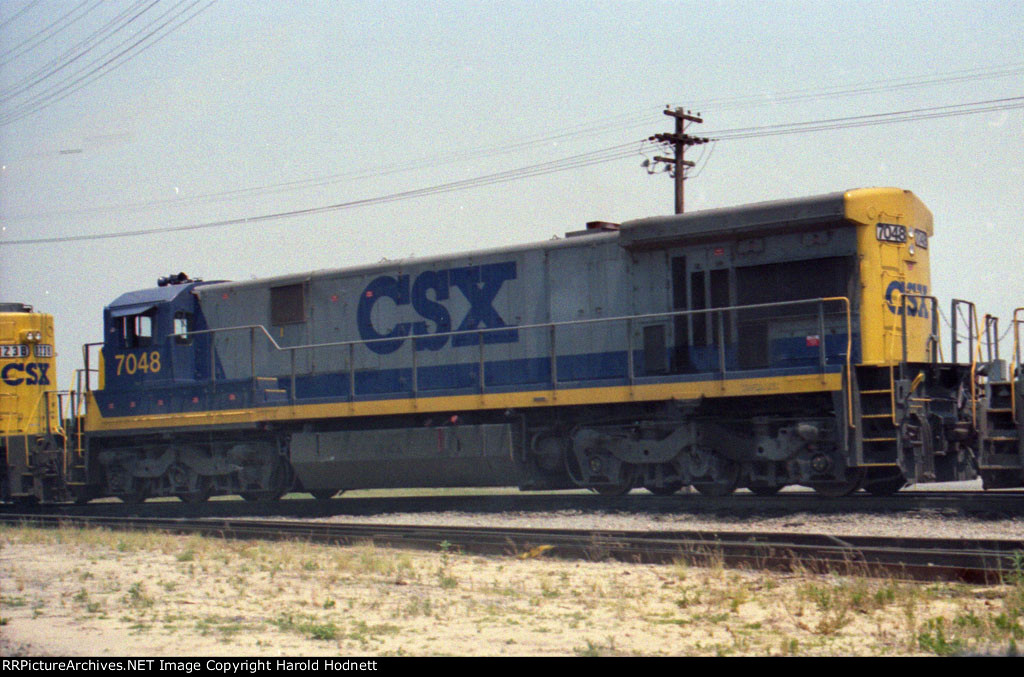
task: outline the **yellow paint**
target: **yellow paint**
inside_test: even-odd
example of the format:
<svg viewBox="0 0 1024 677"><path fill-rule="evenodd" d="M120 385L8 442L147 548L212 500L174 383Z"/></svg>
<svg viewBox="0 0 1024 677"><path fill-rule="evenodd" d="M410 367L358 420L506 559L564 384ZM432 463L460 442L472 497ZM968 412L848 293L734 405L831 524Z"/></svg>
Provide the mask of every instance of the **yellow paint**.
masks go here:
<svg viewBox="0 0 1024 677"><path fill-rule="evenodd" d="M36 435L59 431L60 425L56 389L56 355L54 349L54 324L52 315L30 312L0 313L0 344L16 354L6 357L0 356L0 437L19 435ZM40 383L40 367L31 365L45 365L45 379L49 383ZM42 335L39 340L26 341L27 336L37 332Z"/></svg>
<svg viewBox="0 0 1024 677"><path fill-rule="evenodd" d="M861 284L860 315L860 331L862 350L862 363L880 365L898 363L902 358L902 317L888 310L886 291L891 283L912 284L928 289L928 295L934 295L930 282L929 248L920 247L914 242L914 230L925 231L930 241L933 231L933 217L927 207L911 192L895 188L874 188L848 191L845 195L846 217L856 225ZM918 299L928 310L929 317L907 316L907 361L929 361L928 339L931 329L931 301ZM907 227L908 239L902 244L878 241L875 228L878 223L901 225ZM893 296L893 305L898 309L901 305L898 291Z"/></svg>
<svg viewBox="0 0 1024 677"><path fill-rule="evenodd" d="M549 406L570 406L619 403L631 401L689 400L705 397L736 397L777 393L801 393L838 391L842 389L842 375L835 373L712 381L536 391L412 399L408 398L387 400L301 405L171 414L103 418L93 394L89 394L86 423L90 431L111 431L238 424L422 413L442 413L471 410L522 409Z"/></svg>

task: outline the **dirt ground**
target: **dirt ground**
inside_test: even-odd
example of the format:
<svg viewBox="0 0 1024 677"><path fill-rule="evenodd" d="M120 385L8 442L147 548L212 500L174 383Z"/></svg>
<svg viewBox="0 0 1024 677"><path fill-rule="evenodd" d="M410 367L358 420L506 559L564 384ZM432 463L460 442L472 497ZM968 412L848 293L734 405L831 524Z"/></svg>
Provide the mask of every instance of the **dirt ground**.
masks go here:
<svg viewBox="0 0 1024 677"><path fill-rule="evenodd" d="M414 656L589 655L891 655L1013 652L1024 643L1024 581L993 587L909 583L853 576L780 575L712 567L636 565L602 562L562 562L536 552L500 558L463 555L440 543L436 552L388 550L371 546L335 547L297 543L231 542L195 537L82 530L41 530L0 527L0 652L5 656L283 656L346 655Z"/></svg>

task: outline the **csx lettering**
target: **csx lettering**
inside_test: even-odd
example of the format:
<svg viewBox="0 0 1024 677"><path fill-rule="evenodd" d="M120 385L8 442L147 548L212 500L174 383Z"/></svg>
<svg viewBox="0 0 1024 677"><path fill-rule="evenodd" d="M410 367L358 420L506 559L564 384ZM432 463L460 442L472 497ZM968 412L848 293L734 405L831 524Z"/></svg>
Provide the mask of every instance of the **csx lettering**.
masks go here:
<svg viewBox="0 0 1024 677"><path fill-rule="evenodd" d="M905 283L899 280L895 280L888 285L885 295L887 306L890 312L897 315L902 315L902 302L895 296L897 292L901 295L907 294L906 307L908 316L925 318L929 317L926 300L917 296L928 296L928 286L914 283Z"/></svg>
<svg viewBox="0 0 1024 677"><path fill-rule="evenodd" d="M357 312L357 324L361 338L366 341L369 349L381 355L392 353L400 348L406 336L426 336L415 340L415 350L440 350L448 343L449 336L428 336L453 332L471 332L480 328L493 329L508 326L492 304L506 281L516 279L516 267L515 260L499 263L422 272L412 282L409 275L381 276L370 282L360 296ZM386 297L398 306L412 305L413 310L423 319L434 323L437 330L430 332L426 321L398 322L386 333L379 333L372 323L372 313L375 302ZM454 286L469 303L470 307L458 326L453 329L451 316L448 309L442 302L449 300ZM518 330L511 329L506 331L489 331L481 334L485 344L518 342ZM453 335L451 343L453 347L476 345L481 341L480 336L474 333Z"/></svg>
<svg viewBox="0 0 1024 677"><path fill-rule="evenodd" d="M0 378L5 384L13 386L23 385L51 385L48 375L49 364L41 363L19 363L6 364L0 372Z"/></svg>

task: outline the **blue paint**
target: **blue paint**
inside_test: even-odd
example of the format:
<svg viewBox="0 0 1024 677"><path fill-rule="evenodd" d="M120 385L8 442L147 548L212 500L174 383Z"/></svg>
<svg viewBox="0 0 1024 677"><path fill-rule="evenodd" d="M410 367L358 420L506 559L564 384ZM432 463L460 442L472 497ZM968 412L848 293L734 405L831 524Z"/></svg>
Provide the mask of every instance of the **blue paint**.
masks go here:
<svg viewBox="0 0 1024 677"><path fill-rule="evenodd" d="M442 302L450 300L451 287L458 289L471 306L455 331L475 332L480 329L493 329L509 326L492 305L505 282L516 279L516 261L498 263L422 272L411 282L409 275L381 276L371 281L360 295L357 310L357 326L361 340L374 342L366 344L367 349L382 356L397 351L410 334L422 337L415 341L416 350L440 350L448 344L448 336L428 337L431 333L442 334L452 331L452 321L448 309ZM420 320L398 322L386 333L381 333L372 323L372 313L375 305L381 298L388 298L398 307L411 305ZM513 343L519 340L517 329L482 334L483 344ZM475 333L451 336L451 347L479 345L482 335ZM430 332L427 321L433 322L436 328L435 332Z"/></svg>
<svg viewBox="0 0 1024 677"><path fill-rule="evenodd" d="M267 398L266 387L255 387L251 379L219 380L212 382L193 381L163 386L150 385L94 391L103 416L126 416L281 406L290 403L288 394ZM558 389L567 389L628 385L628 362L626 351L557 356ZM552 387L551 363L547 357L487 361L484 366L486 393L501 393L543 390ZM771 345L771 368L744 370L728 369L725 379L775 378L782 376L820 373L818 347L807 347L805 337L776 340ZM422 398L476 394L480 392L479 363L419 366L416 376L416 395ZM413 376L411 368L381 370L369 369L355 371L355 401L370 401L413 397ZM351 401L349 372L296 376L295 386L296 402L303 404ZM645 374L642 351L634 351L635 383L646 384L715 381L721 378L717 365L717 351L701 348L691 348L692 364L702 364L703 370L695 373ZM845 362L846 336L827 336L825 344L827 355L825 373L838 373ZM274 388L291 392L291 378L279 376ZM727 349L727 363L734 359L735 347ZM860 353L856 341L853 353Z"/></svg>

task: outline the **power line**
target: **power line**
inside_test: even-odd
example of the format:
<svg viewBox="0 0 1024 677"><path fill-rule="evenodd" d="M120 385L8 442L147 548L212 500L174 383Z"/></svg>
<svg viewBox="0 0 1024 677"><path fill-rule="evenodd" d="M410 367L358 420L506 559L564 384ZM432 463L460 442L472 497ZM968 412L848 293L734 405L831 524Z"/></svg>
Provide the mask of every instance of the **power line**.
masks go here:
<svg viewBox="0 0 1024 677"><path fill-rule="evenodd" d="M635 128L649 128L659 118L660 108L654 107L605 117L558 130L527 137L513 143L498 144L433 156L402 163L286 182L191 196L81 209L56 210L51 212L7 215L8 221L51 217L145 210L174 205L221 202L256 195L267 195L335 184L350 180L380 177L418 169L437 167L467 160L504 155L561 141L594 136L612 131L622 131ZM756 106L768 102L791 102L801 100L836 97L910 87L931 86L953 82L999 77L1024 71L1024 63L1017 63L957 70L942 74L928 74L841 86L789 90L771 96L763 95L712 99L690 105L717 109ZM738 130L722 130L721 136Z"/></svg>
<svg viewBox="0 0 1024 677"><path fill-rule="evenodd" d="M42 66L9 87L0 92L0 103L5 102L34 87L68 67L87 54L113 35L129 26L134 20L153 7L156 3L152 3L134 16L128 16L137 7L144 3L138 2L122 11L112 19L61 55Z"/></svg>
<svg viewBox="0 0 1024 677"><path fill-rule="evenodd" d="M2 22L0 22L0 30L1 30L13 22L26 12L32 8L42 0L33 0L10 17Z"/></svg>
<svg viewBox="0 0 1024 677"><path fill-rule="evenodd" d="M805 88L772 93L692 101L688 105L695 108L708 109L718 111L734 108L746 108L752 106L854 96L879 92L886 92L987 79L1011 77L1024 73L1024 62L1013 63L956 70L941 74L929 74L818 88Z"/></svg>
<svg viewBox="0 0 1024 677"><path fill-rule="evenodd" d="M129 237L260 223L268 221L323 213L358 207L376 205L496 184L619 160L640 154L647 140L643 139L556 160L492 174L369 198L323 206L184 226L46 238L0 241L0 246L41 244ZM998 110L1024 108L1024 96L985 101L867 115L851 116L826 120L725 130L717 134L713 140L735 140L783 134L807 133L871 125L890 124L930 118L969 115Z"/></svg>
<svg viewBox="0 0 1024 677"><path fill-rule="evenodd" d="M98 7L102 0L93 0L93 5L89 7L79 16L74 16L81 8L88 4L90 0L82 0L80 3L36 33L26 38L0 55L0 66L6 65L15 59L31 51L43 43L60 33Z"/></svg>
<svg viewBox="0 0 1024 677"><path fill-rule="evenodd" d="M131 237L215 228L237 225L249 225L299 216L308 216L358 207L376 205L491 185L599 164L637 156L644 141L637 141L601 149L556 160L492 174L374 197L317 207L175 227L142 229L127 231L61 237L0 241L0 246L43 244Z"/></svg>
<svg viewBox="0 0 1024 677"><path fill-rule="evenodd" d="M1014 109L1024 108L1024 96L1019 96L975 102L889 112L783 124L729 129L711 134L715 140L732 140L860 127L928 119L951 117Z"/></svg>
<svg viewBox="0 0 1024 677"><path fill-rule="evenodd" d="M184 10L176 11L186 0L180 1L140 30L148 32L138 39L132 37L125 40L81 69L45 91L34 96L0 117L0 126L9 124L42 110L64 99L95 81L107 75L158 43L183 26L210 7L217 0L209 0L206 5L187 16L175 25L171 25L201 2L201 0L193 0Z"/></svg>

